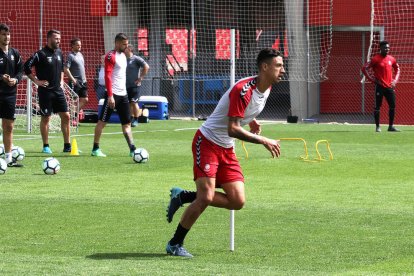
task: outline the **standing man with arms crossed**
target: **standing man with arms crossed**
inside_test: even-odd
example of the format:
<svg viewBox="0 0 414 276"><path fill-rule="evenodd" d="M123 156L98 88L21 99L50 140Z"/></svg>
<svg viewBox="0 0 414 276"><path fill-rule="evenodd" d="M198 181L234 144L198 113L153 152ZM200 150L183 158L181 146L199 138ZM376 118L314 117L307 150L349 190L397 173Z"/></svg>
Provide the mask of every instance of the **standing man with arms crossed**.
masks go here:
<svg viewBox="0 0 414 276"><path fill-rule="evenodd" d="M49 30L47 34L47 45L37 52L25 62L24 67L25 72L29 79L35 83L38 87L38 93L41 116L40 129L43 142L43 153L52 154L48 139L49 124L52 112L59 114L61 121L61 130L63 134L64 142L63 152L71 152L70 135L70 115L68 111L68 107L62 86L64 82L64 62L62 53L59 48L61 37L59 30ZM33 65L36 70L36 76L33 75L32 70Z"/></svg>
<svg viewBox="0 0 414 276"><path fill-rule="evenodd" d="M130 111L126 87L126 77L127 59L124 53L128 45L128 37L122 33L118 33L115 38L115 49L108 52L105 57L105 82L107 93L102 109L100 113L98 122L95 128L93 149L91 155L99 157L106 157L99 147L100 138L103 130L110 118L115 108L116 109L120 119L122 127L122 131L127 142L131 157L136 148L134 144L131 128L130 119Z"/></svg>
<svg viewBox="0 0 414 276"><path fill-rule="evenodd" d="M64 68L65 73L69 79L69 86L79 97L79 112L86 105L88 101L87 82L85 70L85 65L84 58L81 52L81 39L76 37L71 40L71 51L68 55Z"/></svg>
<svg viewBox="0 0 414 276"><path fill-rule="evenodd" d="M380 53L373 56L369 62L365 63L362 69L363 74L372 82L375 83L375 101L374 116L376 127L376 132L381 132L380 123L380 110L383 97L385 97L389 106L389 124L388 131L396 132L401 131L393 126L395 113L395 103L396 99L395 92L395 88L400 76L400 68L394 57L388 54L390 50L390 44L386 41L380 41ZM393 71L394 69L395 76L393 80ZM374 74L372 75L370 68Z"/></svg>
<svg viewBox="0 0 414 276"><path fill-rule="evenodd" d="M232 210L238 210L242 208L245 202L244 177L234 151L234 142L235 138L252 143L261 144L270 152L273 157L279 157L280 153L279 141L260 136L261 127L255 118L260 114L264 107L272 86L280 81L285 71L283 65L283 58L280 52L270 48L261 50L257 58L258 75L240 80L223 95L214 111L196 133L194 137L192 146L194 179L196 184L196 191L186 191L176 187L171 190L171 199L167 211L167 221L171 222L174 214L180 206L186 203L191 203L184 212L173 237L167 244L166 248L167 254L183 257L192 257L183 246L185 237L193 225L206 208L210 206ZM250 132L245 130L243 126L249 124ZM224 193L215 191L216 188L222 188Z"/></svg>
<svg viewBox="0 0 414 276"><path fill-rule="evenodd" d="M2 120L2 127L4 134L3 138L5 149L5 160L9 167L22 167L23 165L12 161L12 154L11 154L13 138L13 132L15 116L15 111L17 92L17 84L21 81L23 73L23 65L20 54L16 49L9 47L10 41L10 28L4 24L0 24L0 117Z"/></svg>
<svg viewBox="0 0 414 276"><path fill-rule="evenodd" d="M131 110L132 120L131 126L133 127L137 126L138 122L138 117L140 116L140 112L138 104L139 93L139 89L142 81L148 72L149 70L149 65L145 61L145 60L138 56L133 54L133 46L129 44L126 50L125 49L125 54L127 58L127 75L126 84L127 92Z"/></svg>

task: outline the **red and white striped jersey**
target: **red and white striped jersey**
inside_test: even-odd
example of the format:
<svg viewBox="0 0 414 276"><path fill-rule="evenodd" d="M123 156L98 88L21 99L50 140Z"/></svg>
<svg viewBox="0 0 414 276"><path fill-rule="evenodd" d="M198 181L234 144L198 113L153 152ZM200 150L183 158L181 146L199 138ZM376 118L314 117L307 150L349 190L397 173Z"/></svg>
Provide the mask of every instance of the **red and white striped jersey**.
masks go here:
<svg viewBox="0 0 414 276"><path fill-rule="evenodd" d="M222 147L229 148L234 147L234 139L228 135L228 125L229 117L242 117L241 124L243 126L248 124L260 114L264 107L267 99L270 93L271 86L265 91L263 93L257 90L256 83L257 81L256 76L251 76L240 80L233 86L229 88L221 98L213 113L209 116L207 120L199 129L206 138Z"/></svg>
<svg viewBox="0 0 414 276"><path fill-rule="evenodd" d="M107 91L108 96L116 95L123 96L127 95L126 84L126 77L127 59L124 53L122 53L112 50L106 54L105 59L105 84Z"/></svg>

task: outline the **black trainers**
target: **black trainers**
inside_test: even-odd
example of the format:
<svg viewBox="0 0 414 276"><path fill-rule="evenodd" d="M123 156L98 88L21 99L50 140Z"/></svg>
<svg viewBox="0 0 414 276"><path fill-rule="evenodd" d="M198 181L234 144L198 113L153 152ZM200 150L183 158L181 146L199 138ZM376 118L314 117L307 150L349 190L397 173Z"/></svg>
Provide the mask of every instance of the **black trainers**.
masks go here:
<svg viewBox="0 0 414 276"><path fill-rule="evenodd" d="M16 162L11 161L13 162L8 163L7 166L10 167L24 167L24 165L22 164L20 164Z"/></svg>
<svg viewBox="0 0 414 276"><path fill-rule="evenodd" d="M63 150L63 152L71 152L71 147L65 147Z"/></svg>
<svg viewBox="0 0 414 276"><path fill-rule="evenodd" d="M184 191L183 189L176 187L175 187L170 190L170 202L167 208L167 219L168 223L171 223L174 215L177 210L183 205L180 198L179 194Z"/></svg>
<svg viewBox="0 0 414 276"><path fill-rule="evenodd" d="M393 126L390 126L388 129L389 132L399 132L401 131Z"/></svg>

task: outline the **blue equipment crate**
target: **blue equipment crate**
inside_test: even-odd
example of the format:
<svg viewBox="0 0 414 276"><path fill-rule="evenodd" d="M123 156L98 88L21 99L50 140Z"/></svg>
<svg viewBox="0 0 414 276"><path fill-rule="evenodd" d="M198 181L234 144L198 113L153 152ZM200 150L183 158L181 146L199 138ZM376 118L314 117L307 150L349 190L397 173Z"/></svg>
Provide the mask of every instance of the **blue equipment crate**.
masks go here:
<svg viewBox="0 0 414 276"><path fill-rule="evenodd" d="M141 96L138 102L140 109L148 109L149 113L149 119L164 120L169 119L168 106L168 101L166 97L160 96Z"/></svg>

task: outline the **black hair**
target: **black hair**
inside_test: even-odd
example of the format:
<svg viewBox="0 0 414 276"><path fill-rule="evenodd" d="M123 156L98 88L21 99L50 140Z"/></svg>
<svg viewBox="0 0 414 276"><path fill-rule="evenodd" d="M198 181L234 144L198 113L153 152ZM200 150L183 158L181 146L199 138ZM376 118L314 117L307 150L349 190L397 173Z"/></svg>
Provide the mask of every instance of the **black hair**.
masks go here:
<svg viewBox="0 0 414 276"><path fill-rule="evenodd" d="M128 36L126 34L122 33L118 33L115 38L115 42L126 40L128 40Z"/></svg>
<svg viewBox="0 0 414 276"><path fill-rule="evenodd" d="M381 47L386 45L389 44L388 41L384 40L380 42L379 45Z"/></svg>
<svg viewBox="0 0 414 276"><path fill-rule="evenodd" d="M10 30L9 26L3 23L1 23L0 26L0 31L5 30L3 31L9 32Z"/></svg>
<svg viewBox="0 0 414 276"><path fill-rule="evenodd" d="M53 29L51 31L50 29L47 33L47 38L53 37L51 36L54 34L59 34L60 35L61 34L60 31Z"/></svg>
<svg viewBox="0 0 414 276"><path fill-rule="evenodd" d="M75 45L76 42L81 41L79 37L75 37L71 39L70 44L71 46Z"/></svg>
<svg viewBox="0 0 414 276"><path fill-rule="evenodd" d="M259 69L260 67L262 65L260 64L270 62L268 61L272 59L275 57L279 57L277 56L283 57L280 51L276 50L272 48L263 48L259 53L257 57L257 65Z"/></svg>

